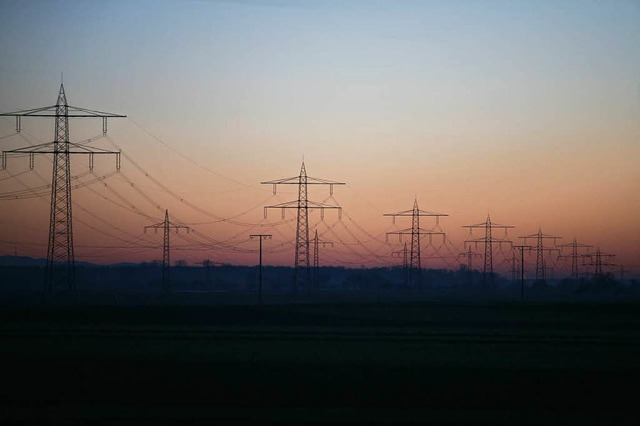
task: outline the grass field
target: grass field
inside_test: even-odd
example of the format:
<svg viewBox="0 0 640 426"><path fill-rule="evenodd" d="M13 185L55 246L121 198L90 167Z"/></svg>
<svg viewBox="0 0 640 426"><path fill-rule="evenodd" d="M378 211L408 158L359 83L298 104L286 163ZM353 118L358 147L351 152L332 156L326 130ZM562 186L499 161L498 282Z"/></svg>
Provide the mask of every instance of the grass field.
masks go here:
<svg viewBox="0 0 640 426"><path fill-rule="evenodd" d="M637 387L640 379L640 304L578 304L560 303L538 304L492 303L443 304L326 303L321 305L129 306L4 306L0 312L2 344L2 423L52 424L95 423L287 423L323 424L328 423L537 424L639 424Z"/></svg>

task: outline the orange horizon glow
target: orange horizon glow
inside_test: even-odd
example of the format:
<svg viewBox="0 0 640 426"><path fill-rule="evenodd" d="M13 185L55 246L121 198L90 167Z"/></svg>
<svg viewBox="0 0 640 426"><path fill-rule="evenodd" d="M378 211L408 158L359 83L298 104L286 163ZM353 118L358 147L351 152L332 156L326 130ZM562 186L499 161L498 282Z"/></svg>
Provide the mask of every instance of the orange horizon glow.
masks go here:
<svg viewBox="0 0 640 426"><path fill-rule="evenodd" d="M410 218L399 218L395 224L382 214L410 209L416 198L421 209L449 214L438 222L448 242L422 240L422 267L458 269L468 236L465 225L483 222L489 213L495 222L516 226L507 235L515 243L538 230L597 247L616 256L614 272L623 264L630 276L640 276L640 100L637 89L640 72L640 10L636 2L596 3L461 2L322 3L305 6L285 1L269 6L247 2L166 2L150 8L139 4L87 5L82 10L64 5L18 3L5 6L0 33L4 67L0 67L0 111L6 112L54 104L59 83L58 70L63 70L69 104L126 114L128 119L110 120L108 137L101 137L101 122L87 119L71 120L71 143L89 139L93 147L123 150L122 169L116 174L113 158L97 158L91 173L85 157L71 159L75 260L106 264L125 261L144 262L162 259L162 236L142 229L162 220L166 208L174 222L190 226L195 232L172 234L172 258L194 265L203 260L244 265L257 265L257 242L248 235L264 231L274 235L265 245L265 265L293 265L296 219L291 209L282 220L278 211L263 215L263 207L297 199L296 186L278 188L277 195L261 181L298 175L303 158L310 176L345 182L330 195L327 187L309 187L309 199L343 207L342 221L335 211L310 212L309 230L336 244L321 250L320 265L354 267L398 266L402 260L390 257L403 244L384 233L411 226ZM50 201L51 157L39 154L31 172L28 157L10 156L0 178L0 254L46 258ZM52 141L53 119L24 118L18 135L13 118L0 116L0 151ZM494 270L506 274L509 251L495 246ZM553 259L556 276L569 273L570 263ZM64 31L53 34L46 28L54 14ZM433 220L422 218L424 228L436 226ZM526 265L536 264L532 253Z"/></svg>

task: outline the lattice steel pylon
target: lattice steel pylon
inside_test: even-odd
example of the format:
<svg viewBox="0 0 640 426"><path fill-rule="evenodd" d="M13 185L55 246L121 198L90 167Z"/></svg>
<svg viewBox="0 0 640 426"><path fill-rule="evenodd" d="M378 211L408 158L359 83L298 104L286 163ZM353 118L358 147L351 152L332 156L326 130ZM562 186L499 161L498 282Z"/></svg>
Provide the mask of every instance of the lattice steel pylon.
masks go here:
<svg viewBox="0 0 640 426"><path fill-rule="evenodd" d="M616 264L609 261L608 259L612 259L616 256L613 254L608 254L601 252L600 248L597 246L595 253L583 255L583 258L588 259L590 261L582 263L586 266L590 266L594 268L593 274L594 278L600 279L604 277L605 275L603 267L609 267L616 266Z"/></svg>
<svg viewBox="0 0 640 426"><path fill-rule="evenodd" d="M441 231L432 229L424 229L420 227L420 217L425 216L436 217L436 226L439 225L439 217L448 216L448 214L437 213L420 210L416 198L412 209L394 213L382 214L385 216L392 216L394 224L397 217L408 216L412 218L412 227L396 231L386 232L386 239L390 235L398 235L400 239L404 235L411 235L411 244L409 254L409 262L408 283L411 287L417 279L419 288L421 288L421 252L420 235L428 235L430 242L433 235L441 235L446 238L445 233Z"/></svg>
<svg viewBox="0 0 640 426"><path fill-rule="evenodd" d="M469 272L471 272L473 267L473 258L476 257L480 257L481 255L472 251L470 246L468 246L468 248L466 252L462 252L458 254L458 258L465 257L467 262L466 267Z"/></svg>
<svg viewBox="0 0 640 426"><path fill-rule="evenodd" d="M277 185L298 185L298 199L274 205L264 207L264 214L266 219L268 209L281 209L283 218L287 209L297 209L297 218L295 252L294 269L292 284L293 291L296 291L299 286L308 286L311 281L311 271L310 264L311 260L308 213L310 209L319 209L323 218L325 209L337 209L341 216L341 207L312 201L308 199L308 185L329 185L330 189L330 195L333 195L333 185L345 185L345 182L340 182L317 178L307 176L305 164L303 160L299 176L293 177L261 182L261 184L269 184L273 185L273 193L276 194L277 189ZM300 274L300 269L304 269L304 273Z"/></svg>
<svg viewBox="0 0 640 426"><path fill-rule="evenodd" d="M504 262L510 265L511 279L514 284L516 281L516 277L518 270L518 259L515 250L513 248L511 256L505 259Z"/></svg>
<svg viewBox="0 0 640 426"><path fill-rule="evenodd" d="M579 249L583 248L588 250L589 248L593 247L592 245L577 243L575 236L572 243L562 244L557 246L562 250L562 248L571 248L571 253L567 255L561 254L557 258L571 258L571 280L578 280L580 277L579 264L578 259L581 255L579 253Z"/></svg>
<svg viewBox="0 0 640 426"><path fill-rule="evenodd" d="M406 242L404 242L403 249L398 251L393 251L391 254L392 257L397 258L402 258L403 282L406 288L409 284L409 250Z"/></svg>
<svg viewBox="0 0 640 426"><path fill-rule="evenodd" d="M165 216L162 222L144 227L144 233L149 229L154 229L155 233L159 228L163 228L163 250L162 273L162 280L161 289L165 291L169 290L171 286L171 282L170 271L171 267L170 260L170 233L171 229L175 229L176 233L181 229L186 229L188 234L190 229L188 226L173 223L169 221L168 210L165 210Z"/></svg>
<svg viewBox="0 0 640 426"><path fill-rule="evenodd" d="M492 222L488 214L486 221L481 223L463 226L464 228L468 228L471 235L473 229L480 228L485 230L485 236L477 239L467 240L464 242L465 246L468 244L473 243L477 246L478 243L484 243L484 251L483 282L487 283L487 277L489 277L490 284L492 285L494 276L493 265L493 244L496 243L501 244L506 243L511 244L512 242L507 238L507 229L514 228L512 225L504 225ZM498 238L493 235L493 228L503 229L505 233L505 238Z"/></svg>
<svg viewBox="0 0 640 426"><path fill-rule="evenodd" d="M29 155L30 169L34 168L34 154L53 154L53 171L52 175L50 217L45 284L45 293L50 294L66 292L75 292L75 262L73 236L73 221L71 195L70 155L79 154L89 155L89 168L93 170L94 154L110 154L116 156L116 168L120 169L120 152L106 150L81 144L70 142L69 118L102 118L102 134L107 135L107 118L122 118L127 116L80 108L68 105L63 83L61 82L56 105L6 113L0 113L0 116L16 116L16 133L21 132L21 117L43 117L54 118L55 124L54 141L33 146L2 152L2 168L5 169L8 155Z"/></svg>
<svg viewBox="0 0 640 426"><path fill-rule="evenodd" d="M544 252L560 252L556 245L557 240L563 237L543 234L540 227L537 233L525 236L521 236L525 245L527 243L527 239L536 239L536 244L533 248L536 252L536 268L535 279L536 281L545 280L546 272L546 266L544 256ZM549 239L553 240L554 247L544 247L544 239Z"/></svg>
<svg viewBox="0 0 640 426"><path fill-rule="evenodd" d="M319 253L319 247L321 243L324 248L327 245L334 246L334 243L332 241L324 240L319 239L318 232L316 228L315 235L313 241L313 255L314 259L313 264L313 286L316 290L319 286L319 269L320 265L319 258L320 258Z"/></svg>

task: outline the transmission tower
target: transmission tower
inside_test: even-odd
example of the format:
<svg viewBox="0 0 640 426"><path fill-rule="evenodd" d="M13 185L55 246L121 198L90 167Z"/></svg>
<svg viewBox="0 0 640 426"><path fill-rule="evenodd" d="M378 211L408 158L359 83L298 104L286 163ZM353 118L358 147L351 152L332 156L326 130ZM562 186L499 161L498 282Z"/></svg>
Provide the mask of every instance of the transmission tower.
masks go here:
<svg viewBox="0 0 640 426"><path fill-rule="evenodd" d="M165 291L169 290L171 285L170 272L171 265L170 264L170 233L171 229L175 229L177 234L180 229L186 229L187 233L189 233L190 227L173 223L169 221L168 210L165 210L165 216L164 221L156 224L145 226L144 231L146 234L147 229L153 228L156 233L159 228L163 229L163 250L162 273L162 290Z"/></svg>
<svg viewBox="0 0 640 426"><path fill-rule="evenodd" d="M616 266L616 264L609 261L609 259L612 259L616 256L612 254L607 254L602 252L598 246L596 252L592 254L583 255L583 259L584 258L589 260L582 265L593 267L593 276L599 279L604 277L603 267L609 267Z"/></svg>
<svg viewBox="0 0 640 426"><path fill-rule="evenodd" d="M409 285L415 284L416 279L421 289L421 256L420 235L428 235L430 243L433 235L441 235L446 238L445 233L440 231L434 230L424 229L420 227L420 217L425 216L436 217L436 227L439 223L439 217L448 216L447 214L436 213L420 210L418 205L416 198L412 209L394 213L384 214L384 216L389 216L393 217L393 223L395 223L396 217L408 216L412 218L412 227L396 231L386 233L386 238L390 235L398 235L401 240L402 235L411 235L411 244L410 248L408 281Z"/></svg>
<svg viewBox="0 0 640 426"><path fill-rule="evenodd" d="M462 252L458 254L458 258L462 257L466 258L466 265L465 265L468 271L472 271L473 267L473 258L477 257L481 257L481 255L472 251L470 246L469 246L467 251L466 252Z"/></svg>
<svg viewBox="0 0 640 426"><path fill-rule="evenodd" d="M68 105L63 83L61 83L56 104L51 106L0 114L0 116L14 116L16 120L16 133L21 132L21 117L41 117L54 118L55 128L53 141L32 146L2 152L2 169L6 168L7 155L29 155L30 170L34 168L34 158L36 154L53 154L53 171L52 175L50 217L45 286L45 292L50 295L54 293L75 291L75 271L71 190L70 156L77 154L89 155L89 168L93 170L94 154L108 154L116 156L116 168L120 169L120 152L106 150L86 145L70 142L70 133L69 118L102 118L102 127L103 135L107 135L107 118L121 118L126 116L85 109Z"/></svg>
<svg viewBox="0 0 640 426"><path fill-rule="evenodd" d="M403 261L403 278L404 286L407 287L409 286L409 250L405 241L404 244L403 249L398 251L394 251L391 253L391 257L398 258L402 257Z"/></svg>
<svg viewBox="0 0 640 426"><path fill-rule="evenodd" d="M579 254L579 249L588 249L594 246L590 245L577 243L575 236L573 242L556 246L561 249L564 248L571 248L571 253L567 255L561 254L557 257L562 258L571 258L571 280L578 280L580 276L579 268L579 264L578 260L582 255Z"/></svg>
<svg viewBox="0 0 640 426"><path fill-rule="evenodd" d="M489 214L485 222L476 224L462 226L469 229L469 234L471 235L473 229L478 228L484 229L485 233L484 237L464 241L465 246L473 242L476 247L478 243L484 244L484 255L483 278L483 282L486 283L488 276L492 287L494 277L493 270L493 244L497 242L500 246L504 243L513 244L507 237L507 229L513 228L515 226L498 224L491 221ZM504 238L498 238L493 235L493 229L504 229Z"/></svg>
<svg viewBox="0 0 640 426"><path fill-rule="evenodd" d="M516 281L516 277L518 270L517 265L518 267L518 259L515 250L512 250L512 252L511 256L505 259L504 262L508 264L510 264L510 270L512 277L511 279L514 284Z"/></svg>
<svg viewBox="0 0 640 426"><path fill-rule="evenodd" d="M536 244L533 248L536 253L536 270L535 277L536 281L545 280L546 267L544 257L544 252L560 252L556 245L557 240L563 237L543 234L540 227L537 233L525 236L521 236L525 245L527 240L536 239ZM544 240L553 240L553 247L544 247Z"/></svg>
<svg viewBox="0 0 640 426"><path fill-rule="evenodd" d="M466 258L467 278L469 284L471 284L473 280L473 258L482 256L478 253L476 253L471 250L471 245L466 252L462 252L458 254L458 258L462 257Z"/></svg>
<svg viewBox="0 0 640 426"><path fill-rule="evenodd" d="M331 241L323 240L319 239L317 230L315 230L315 235L313 241L313 253L314 257L313 268L313 287L317 289L319 286L319 246L321 243L324 248L327 245L334 246L334 243Z"/></svg>
<svg viewBox="0 0 640 426"><path fill-rule="evenodd" d="M284 218L286 209L297 209L297 219L295 253L294 268L292 287L295 292L300 285L308 286L311 280L310 271L310 244L308 215L310 209L319 209L323 218L325 209L337 209L341 218L341 207L329 205L319 202L312 201L308 199L308 185L329 185L330 191L330 195L333 195L333 185L344 185L346 183L311 177L307 176L304 160L300 172L298 176L293 177L261 182L261 184L269 184L273 185L273 193L276 194L276 189L278 185L298 185L298 199L270 206L265 206L264 213L266 218L268 209L282 209L282 218ZM304 273L301 273L300 269L304 269Z"/></svg>
<svg viewBox="0 0 640 426"><path fill-rule="evenodd" d="M547 276L551 280L555 279L553 274L555 270L555 267L549 266L547 266L547 259L545 259L543 263L544 267L545 275L545 280Z"/></svg>

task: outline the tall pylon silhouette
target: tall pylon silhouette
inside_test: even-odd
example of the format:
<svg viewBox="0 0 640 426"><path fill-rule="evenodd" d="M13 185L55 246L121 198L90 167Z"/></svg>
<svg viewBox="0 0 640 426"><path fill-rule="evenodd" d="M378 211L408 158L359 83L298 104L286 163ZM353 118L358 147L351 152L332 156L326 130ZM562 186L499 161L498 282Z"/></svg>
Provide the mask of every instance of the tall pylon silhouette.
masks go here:
<svg viewBox="0 0 640 426"><path fill-rule="evenodd" d="M536 239L536 244L533 248L536 253L536 268L535 277L536 281L542 280L546 280L546 266L544 256L544 252L559 252L559 250L556 246L557 240L563 237L544 234L539 226L537 233L525 236L521 236L524 244L527 244L527 240ZM548 239L553 241L553 247L546 247L543 241Z"/></svg>
<svg viewBox="0 0 640 426"><path fill-rule="evenodd" d="M448 216L448 214L430 212L419 209L418 203L416 198L412 209L394 213L382 214L385 216L391 216L394 224L397 217L402 217L407 216L412 218L412 223L411 227L397 231L387 232L386 237L390 235L398 235L400 239L405 235L411 235L411 242L409 256L409 265L408 282L410 286L417 284L420 290L422 285L421 276L422 267L421 262L421 235L428 235L430 242L433 235L440 235L446 238L445 233L441 231L432 229L424 229L420 227L420 217L425 216L436 217L436 226L439 225L439 217Z"/></svg>
<svg viewBox="0 0 640 426"><path fill-rule="evenodd" d="M475 228L484 229L485 233L484 237L464 241L465 246L473 242L476 247L479 243L484 244L484 255L483 278L483 282L487 283L488 280L491 286L493 286L494 271L493 268L493 247L494 243L502 244L505 243L511 244L511 241L507 237L507 230L515 227L511 225L504 225L492 222L489 213L485 222L463 226L464 228L468 228L470 235ZM505 237L501 238L495 237L493 234L493 229L503 229Z"/></svg>
<svg viewBox="0 0 640 426"><path fill-rule="evenodd" d="M308 200L308 185L329 185L330 189L330 195L333 195L333 185L344 185L346 183L311 177L307 175L305 164L303 160L299 176L293 177L261 182L261 184L269 184L273 186L273 193L276 194L278 185L298 185L298 199L274 205L264 206L264 214L266 219L268 209L281 209L283 218L287 209L297 209L297 215L296 238L295 249L294 270L292 282L292 290L295 291L302 286L309 286L311 282L311 270L310 265L311 259L309 229L309 209L317 209L321 211L321 217L324 217L324 209L337 209L341 218L341 207Z"/></svg>
<svg viewBox="0 0 640 426"><path fill-rule="evenodd" d="M593 269L593 276L598 279L604 278L605 274L605 270L602 268L616 266L616 264L609 261L609 259L613 259L616 255L604 253L597 246L595 253L583 255L583 256L587 261L583 264L586 266L591 266Z"/></svg>
<svg viewBox="0 0 640 426"><path fill-rule="evenodd" d="M77 154L89 155L89 168L93 170L94 154L110 154L116 156L116 168L120 169L120 152L106 150L86 145L70 142L70 133L69 118L102 118L102 134L107 135L107 118L122 118L127 116L80 108L68 105L63 82L61 82L56 104L51 106L0 114L0 116L16 116L16 133L21 132L21 118L26 117L41 117L54 118L55 126L53 142L44 143L32 146L2 152L2 169L6 167L7 155L29 154L30 169L34 168L34 154L53 154L53 165L51 189L50 217L45 284L45 293L49 295L56 293L75 292L75 261L73 237L73 222L71 192L70 156Z"/></svg>
<svg viewBox="0 0 640 426"><path fill-rule="evenodd" d="M571 253L566 255L561 253L558 257L562 259L563 258L571 258L571 280L578 280L580 277L579 264L578 260L581 255L579 253L579 249L588 249L594 246L591 245L578 243L575 236L572 243L563 244L556 246L562 250L564 248L571 248Z"/></svg>
<svg viewBox="0 0 640 426"><path fill-rule="evenodd" d="M175 228L176 233L181 229L186 229L187 233L189 232L190 228L184 225L175 224L169 221L169 217L168 210L165 210L165 216L162 222L144 227L145 232L149 229L154 229L155 233L159 229L163 229L163 250L162 273L162 285L161 289L164 291L170 290L171 286L171 280L170 273L171 269L170 256L171 249L170 248L170 231Z"/></svg>
<svg viewBox="0 0 640 426"><path fill-rule="evenodd" d="M459 253L457 258L461 258L461 257L465 258L467 262L465 266L466 266L468 272L471 273L473 268L473 258L475 257L479 257L482 255L481 254L473 252L470 246L469 245L467 251Z"/></svg>

